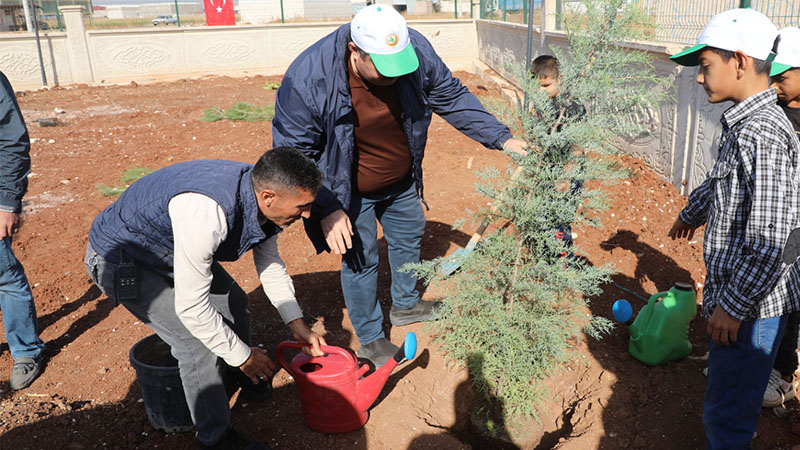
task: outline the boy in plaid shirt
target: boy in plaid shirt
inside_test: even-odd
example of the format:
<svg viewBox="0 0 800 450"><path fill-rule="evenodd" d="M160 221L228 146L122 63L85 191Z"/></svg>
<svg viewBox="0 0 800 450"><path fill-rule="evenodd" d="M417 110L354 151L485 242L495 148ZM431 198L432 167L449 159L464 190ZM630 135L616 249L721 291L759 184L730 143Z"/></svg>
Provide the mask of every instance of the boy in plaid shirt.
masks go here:
<svg viewBox="0 0 800 450"><path fill-rule="evenodd" d="M703 86L711 103L731 101L735 104L723 114L718 158L704 182L691 193L688 205L682 210L668 234L673 238L692 237L696 228L706 223L704 254L707 272L703 296L703 313L709 321L707 331L709 335L708 383L704 402L703 419L708 449L750 448L761 410L762 399L786 322L786 314L800 309L800 274L796 264L787 265L782 258L789 233L800 224L800 174L798 164L800 145L786 116L778 106L776 92L769 88L769 73L778 31L766 16L751 9L733 9L714 16L701 34L697 45L672 57L679 65L699 66L697 82Z"/></svg>

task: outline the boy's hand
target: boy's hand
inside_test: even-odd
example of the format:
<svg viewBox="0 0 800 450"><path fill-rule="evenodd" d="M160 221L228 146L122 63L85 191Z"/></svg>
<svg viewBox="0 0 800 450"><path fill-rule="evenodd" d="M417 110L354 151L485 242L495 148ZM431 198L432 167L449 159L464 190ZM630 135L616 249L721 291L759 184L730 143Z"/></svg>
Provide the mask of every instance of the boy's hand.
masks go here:
<svg viewBox="0 0 800 450"><path fill-rule="evenodd" d="M716 345L727 346L736 341L739 327L741 322L731 316L719 305L717 305L710 319L707 327L707 331Z"/></svg>
<svg viewBox="0 0 800 450"><path fill-rule="evenodd" d="M686 238L687 240L691 240L697 227L692 226L684 222L679 218L677 218L672 227L668 232L668 236L674 240L677 238Z"/></svg>

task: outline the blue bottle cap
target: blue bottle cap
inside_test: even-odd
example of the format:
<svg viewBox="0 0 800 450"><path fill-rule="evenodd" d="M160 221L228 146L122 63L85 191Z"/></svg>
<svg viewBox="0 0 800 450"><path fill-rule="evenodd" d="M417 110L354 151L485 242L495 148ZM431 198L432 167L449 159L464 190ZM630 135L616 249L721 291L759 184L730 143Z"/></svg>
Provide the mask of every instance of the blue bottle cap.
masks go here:
<svg viewBox="0 0 800 450"><path fill-rule="evenodd" d="M416 336L414 332L409 332L406 336L404 342L404 348L405 358L410 361L414 358L416 353L417 347L417 340Z"/></svg>
<svg viewBox="0 0 800 450"><path fill-rule="evenodd" d="M627 300L621 299L615 302L613 306L612 311L614 318L618 321L623 323L627 323L632 318L633 312L631 305Z"/></svg>

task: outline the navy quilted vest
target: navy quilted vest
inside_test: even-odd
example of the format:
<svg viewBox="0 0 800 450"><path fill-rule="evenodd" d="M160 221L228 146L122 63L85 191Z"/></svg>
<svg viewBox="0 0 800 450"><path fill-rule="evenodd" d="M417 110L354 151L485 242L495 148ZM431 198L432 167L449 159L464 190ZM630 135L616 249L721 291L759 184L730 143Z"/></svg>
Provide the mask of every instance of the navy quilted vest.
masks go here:
<svg viewBox="0 0 800 450"><path fill-rule="evenodd" d="M224 211L228 228L227 238L219 247L214 255L216 261L235 261L253 247L277 233L280 228L268 220L263 226L259 225L259 212L251 179L252 165L233 161L213 160L201 160L176 164L157 171L135 182L112 204L96 217L92 225L89 237L91 245L100 256L113 263L119 263L119 249L123 250L126 260L131 258L137 262L167 273L172 273L174 249L173 233L168 211L169 201L178 194L192 192L203 194L215 200Z"/></svg>

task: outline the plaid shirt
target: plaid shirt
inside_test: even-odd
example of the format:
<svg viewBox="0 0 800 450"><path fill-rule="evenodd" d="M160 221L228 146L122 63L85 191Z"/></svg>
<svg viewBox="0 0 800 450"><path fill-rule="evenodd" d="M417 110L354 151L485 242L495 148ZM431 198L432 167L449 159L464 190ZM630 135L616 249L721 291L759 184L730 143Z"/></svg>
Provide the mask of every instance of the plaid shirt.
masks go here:
<svg viewBox="0 0 800 450"><path fill-rule="evenodd" d="M703 298L703 314L709 318L718 304L730 315L739 320L780 316L800 309L800 269L797 262L788 267L781 259L785 243L791 230L800 226L800 170L798 163L800 144L788 119L778 106L775 89L769 89L752 96L727 110L721 119L723 130L720 141L719 155L706 180L690 194L688 205L678 215L682 221L693 226L707 224L704 243L704 256L707 270Z"/></svg>

